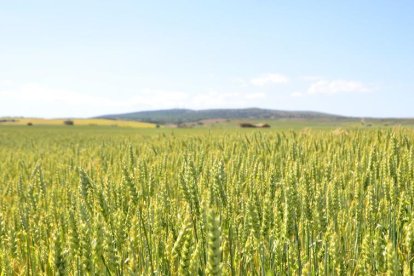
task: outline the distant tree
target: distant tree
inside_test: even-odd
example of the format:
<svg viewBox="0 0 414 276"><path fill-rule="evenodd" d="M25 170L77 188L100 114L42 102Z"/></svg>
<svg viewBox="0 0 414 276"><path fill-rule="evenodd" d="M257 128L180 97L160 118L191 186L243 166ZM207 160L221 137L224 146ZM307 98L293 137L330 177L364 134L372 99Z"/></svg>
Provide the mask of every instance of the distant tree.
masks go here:
<svg viewBox="0 0 414 276"><path fill-rule="evenodd" d="M74 121L70 120L66 120L65 119L64 124L70 126L74 125Z"/></svg>
<svg viewBox="0 0 414 276"><path fill-rule="evenodd" d="M240 127L245 128L256 128L257 126L251 123L240 123Z"/></svg>
<svg viewBox="0 0 414 276"><path fill-rule="evenodd" d="M245 128L269 128L272 127L268 124L267 123L261 124L244 123L240 123L240 127Z"/></svg>

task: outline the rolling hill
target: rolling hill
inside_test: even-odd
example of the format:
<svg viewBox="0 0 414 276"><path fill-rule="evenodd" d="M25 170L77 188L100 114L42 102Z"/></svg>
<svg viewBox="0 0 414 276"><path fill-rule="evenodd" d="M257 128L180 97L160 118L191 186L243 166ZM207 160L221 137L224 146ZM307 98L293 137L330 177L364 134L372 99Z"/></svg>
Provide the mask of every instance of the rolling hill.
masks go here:
<svg viewBox="0 0 414 276"><path fill-rule="evenodd" d="M96 118L119 120L136 120L146 122L161 124L177 124L194 122L212 119L294 119L324 119L337 120L346 119L347 117L318 112L306 111L291 111L275 110L256 108L246 108L244 109L209 109L203 110L181 109L174 109L136 112L120 114L106 115L100 116Z"/></svg>

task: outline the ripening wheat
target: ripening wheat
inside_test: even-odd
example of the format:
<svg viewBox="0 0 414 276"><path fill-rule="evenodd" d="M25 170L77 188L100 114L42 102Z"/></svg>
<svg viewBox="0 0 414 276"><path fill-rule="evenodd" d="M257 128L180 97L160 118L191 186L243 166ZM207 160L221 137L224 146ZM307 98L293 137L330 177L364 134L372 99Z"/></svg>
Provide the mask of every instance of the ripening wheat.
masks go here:
<svg viewBox="0 0 414 276"><path fill-rule="evenodd" d="M8 128L0 133L0 275L73 275L77 274L122 275L269 275L277 274L334 275L413 274L414 248L414 131L406 129L327 131L229 131L217 130L210 134L177 130L173 133L154 130L138 133L130 131L73 132L57 129L42 131Z"/></svg>

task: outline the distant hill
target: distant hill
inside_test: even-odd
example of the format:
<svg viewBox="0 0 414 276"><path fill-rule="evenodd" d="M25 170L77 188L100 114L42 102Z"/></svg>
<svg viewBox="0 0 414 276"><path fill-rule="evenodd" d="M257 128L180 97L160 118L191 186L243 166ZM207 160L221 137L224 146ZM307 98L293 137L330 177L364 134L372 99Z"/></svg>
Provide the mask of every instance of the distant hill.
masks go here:
<svg viewBox="0 0 414 276"><path fill-rule="evenodd" d="M220 118L221 119L326 119L335 120L346 119L346 117L318 112L306 111L288 111L253 108L247 108L243 109L210 109L202 110L180 109L157 110L153 111L143 111L130 113L98 116L97 118L111 119L136 120L146 122L161 124L177 124L195 122L203 120L216 119Z"/></svg>

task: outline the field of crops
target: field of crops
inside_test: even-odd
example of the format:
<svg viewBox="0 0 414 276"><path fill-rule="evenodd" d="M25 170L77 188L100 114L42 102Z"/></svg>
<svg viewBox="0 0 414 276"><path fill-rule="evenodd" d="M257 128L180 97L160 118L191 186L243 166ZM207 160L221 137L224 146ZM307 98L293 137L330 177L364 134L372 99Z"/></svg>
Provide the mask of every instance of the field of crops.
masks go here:
<svg viewBox="0 0 414 276"><path fill-rule="evenodd" d="M371 274L412 275L414 252L414 131L409 129L356 130L340 131L325 130L287 131L263 130L200 130L84 128L0 127L0 270L2 275L152 275L298 275L367 275Z"/></svg>
<svg viewBox="0 0 414 276"><path fill-rule="evenodd" d="M157 125L149 123L134 121L119 120L99 119L54 119L32 118L16 118L14 119L0 120L0 126L4 125L9 126L25 126L29 125L34 126L65 126L65 121L72 121L74 126L103 126L120 127L143 128L155 128Z"/></svg>

